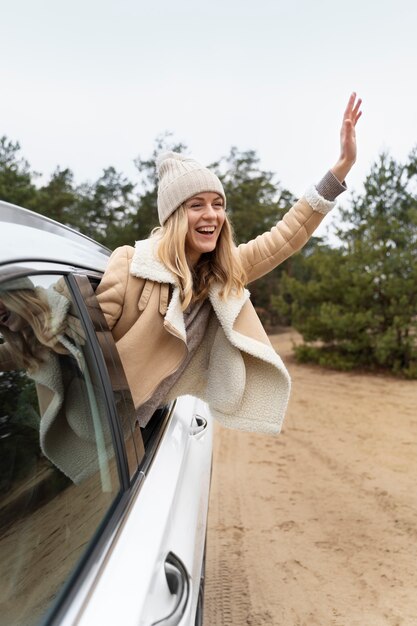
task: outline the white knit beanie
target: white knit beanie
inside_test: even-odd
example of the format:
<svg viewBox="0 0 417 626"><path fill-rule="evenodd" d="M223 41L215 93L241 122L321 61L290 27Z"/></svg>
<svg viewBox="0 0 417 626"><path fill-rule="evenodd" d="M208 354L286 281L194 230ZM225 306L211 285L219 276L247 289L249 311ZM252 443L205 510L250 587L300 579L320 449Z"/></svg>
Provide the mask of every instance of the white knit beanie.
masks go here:
<svg viewBox="0 0 417 626"><path fill-rule="evenodd" d="M193 159L178 153L172 152L168 152L159 156L156 161L159 180L158 191L158 212L160 224L163 225L170 215L184 202L198 193L209 192L219 193L223 198L225 204L226 202L225 193L221 182L217 176L208 169Z"/></svg>
<svg viewBox="0 0 417 626"><path fill-rule="evenodd" d="M22 276L22 277L9 280L5 282L0 285L0 292L6 292L18 290L35 290L35 286L31 280L27 276Z"/></svg>

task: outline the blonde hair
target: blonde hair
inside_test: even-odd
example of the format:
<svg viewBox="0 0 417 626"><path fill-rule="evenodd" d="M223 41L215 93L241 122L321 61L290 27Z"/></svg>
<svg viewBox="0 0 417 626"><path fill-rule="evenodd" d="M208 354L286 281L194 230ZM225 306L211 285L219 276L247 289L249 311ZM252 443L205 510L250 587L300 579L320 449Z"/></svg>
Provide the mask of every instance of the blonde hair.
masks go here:
<svg viewBox="0 0 417 626"><path fill-rule="evenodd" d="M163 226L155 229L151 235L159 237L157 253L160 260L177 278L180 290L182 309L186 309L191 302L207 298L212 283L217 283L221 285L220 298L227 299L231 294L242 295L247 278L234 243L232 227L226 215L215 249L211 252L202 254L195 267L190 268L186 255L186 238L188 230L188 219L186 207L182 204L167 220Z"/></svg>
<svg viewBox="0 0 417 626"><path fill-rule="evenodd" d="M7 309L15 313L25 320L28 325L17 332L13 331L2 325L0 332L8 346L13 352L13 358L19 366L32 372L38 369L39 365L47 359L48 347L53 347L55 352L64 353L68 352L56 344L56 335L51 333L50 327L52 311L46 301L40 298L37 291L29 289L18 290L2 291L0 295L0 299Z"/></svg>
<svg viewBox="0 0 417 626"><path fill-rule="evenodd" d="M18 332L14 332L7 328L2 326L0 329L0 334L3 338L6 346L18 368L24 369L30 372L35 372L43 362L47 360L48 351L37 339L31 327L28 327Z"/></svg>

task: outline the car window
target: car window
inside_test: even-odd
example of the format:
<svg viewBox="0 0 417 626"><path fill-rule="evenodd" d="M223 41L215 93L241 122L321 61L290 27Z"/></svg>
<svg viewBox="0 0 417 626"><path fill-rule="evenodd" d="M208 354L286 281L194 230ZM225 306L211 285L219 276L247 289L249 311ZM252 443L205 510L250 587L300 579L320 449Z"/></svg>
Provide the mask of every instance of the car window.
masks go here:
<svg viewBox="0 0 417 626"><path fill-rule="evenodd" d="M90 340L64 278L55 276L24 276L0 284L0 602L0 624L9 626L13 624L27 625L38 624L50 607L82 557L120 491L121 487L106 399Z"/></svg>

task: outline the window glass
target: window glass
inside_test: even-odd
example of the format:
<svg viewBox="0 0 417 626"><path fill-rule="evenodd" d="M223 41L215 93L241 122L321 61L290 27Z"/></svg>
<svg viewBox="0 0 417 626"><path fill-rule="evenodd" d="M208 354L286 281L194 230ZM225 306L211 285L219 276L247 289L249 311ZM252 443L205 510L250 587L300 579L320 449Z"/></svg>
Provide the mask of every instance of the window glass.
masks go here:
<svg viewBox="0 0 417 626"><path fill-rule="evenodd" d="M105 400L92 351L85 331L63 278L55 276L33 276L14 279L0 284L0 579L0 624L5 626L38 624L83 554L120 490L120 485Z"/></svg>

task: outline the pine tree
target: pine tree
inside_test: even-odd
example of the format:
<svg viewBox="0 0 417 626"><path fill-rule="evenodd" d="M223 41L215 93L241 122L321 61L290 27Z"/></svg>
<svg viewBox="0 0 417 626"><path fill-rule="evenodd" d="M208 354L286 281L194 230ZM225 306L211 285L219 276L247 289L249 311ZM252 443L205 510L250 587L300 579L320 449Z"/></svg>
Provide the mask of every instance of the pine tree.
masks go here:
<svg viewBox="0 0 417 626"><path fill-rule="evenodd" d="M34 182L38 174L32 171L28 162L20 156L20 144L17 142L13 142L5 136L0 138L0 199L7 202L28 208L36 195L37 191Z"/></svg>

